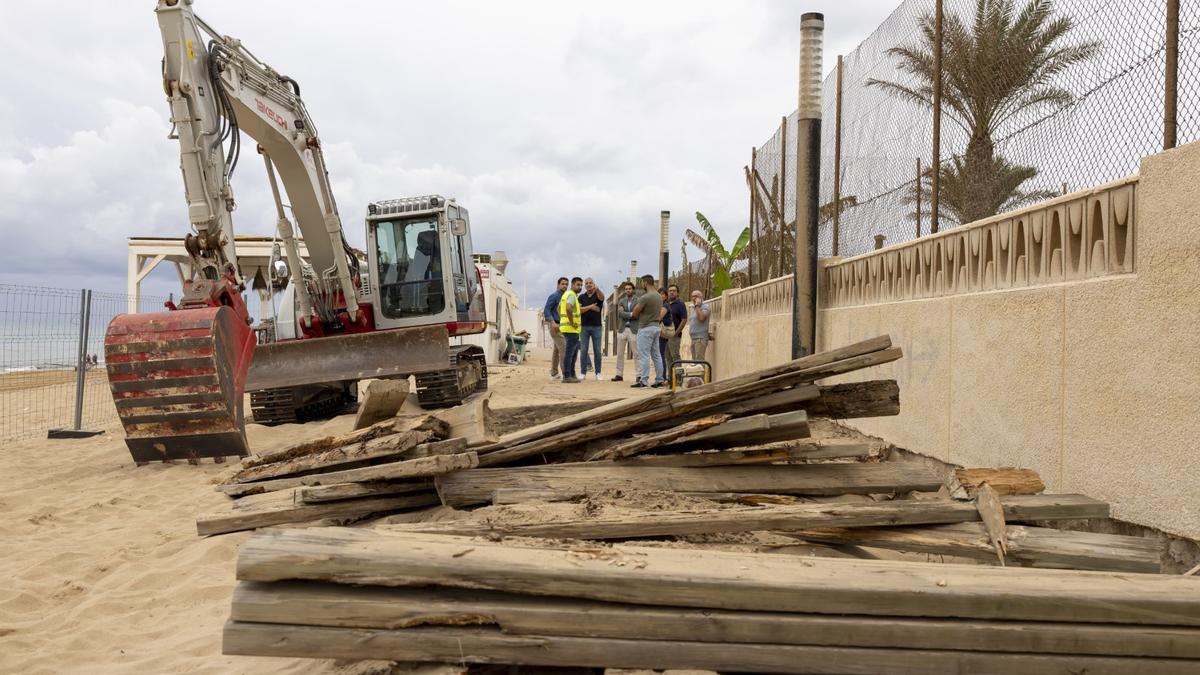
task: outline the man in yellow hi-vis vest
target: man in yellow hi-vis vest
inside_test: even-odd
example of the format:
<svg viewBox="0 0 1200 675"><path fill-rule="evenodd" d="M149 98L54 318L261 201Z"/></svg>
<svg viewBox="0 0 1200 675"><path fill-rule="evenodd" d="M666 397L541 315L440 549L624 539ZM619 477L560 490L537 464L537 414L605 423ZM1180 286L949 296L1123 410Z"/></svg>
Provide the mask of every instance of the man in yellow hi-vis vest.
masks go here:
<svg viewBox="0 0 1200 675"><path fill-rule="evenodd" d="M571 282L571 286L562 296L559 307L560 323L560 331L565 339L565 345L562 369L563 383L579 383L580 379L576 378L576 363L580 347L580 310L578 298L578 294L582 291L583 281L580 277L574 277Z"/></svg>

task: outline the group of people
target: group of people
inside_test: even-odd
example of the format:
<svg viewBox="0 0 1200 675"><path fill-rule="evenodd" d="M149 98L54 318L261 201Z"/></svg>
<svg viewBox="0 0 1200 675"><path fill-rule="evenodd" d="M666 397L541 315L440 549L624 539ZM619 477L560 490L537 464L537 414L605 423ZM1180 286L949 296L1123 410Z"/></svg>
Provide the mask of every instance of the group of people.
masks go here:
<svg viewBox="0 0 1200 675"><path fill-rule="evenodd" d="M629 281L622 282L615 301L617 371L611 381L623 381L627 349L634 347L637 358L634 388L663 386L673 365L681 359L680 351L683 332L687 330L691 341L691 360L703 361L710 338L711 309L703 300L703 294L698 290L691 292L690 307L679 298L679 287L673 284L665 288L656 288L653 275L645 275L638 280L640 289ZM554 342L550 378L568 383L580 383L591 371L597 381L602 380L601 336L606 299L592 279L560 277L555 291L547 299L542 313ZM581 360L580 377L576 377L576 363ZM650 379L651 365L655 379Z"/></svg>

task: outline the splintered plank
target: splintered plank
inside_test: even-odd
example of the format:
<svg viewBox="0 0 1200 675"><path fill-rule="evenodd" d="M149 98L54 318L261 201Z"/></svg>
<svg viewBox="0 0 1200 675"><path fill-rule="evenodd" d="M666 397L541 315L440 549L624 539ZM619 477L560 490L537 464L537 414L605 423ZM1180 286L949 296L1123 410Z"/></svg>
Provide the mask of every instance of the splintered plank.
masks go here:
<svg viewBox="0 0 1200 675"><path fill-rule="evenodd" d="M361 585L411 586L432 585L632 603L736 610L1043 621L1200 626L1200 578L1178 576L882 561L835 559L735 552L626 546L569 548L498 543L476 538L355 528L331 527L296 530L272 529L256 531L240 548L236 576L242 581L312 580Z"/></svg>
<svg viewBox="0 0 1200 675"><path fill-rule="evenodd" d="M396 525L397 530L460 535L499 535L554 538L607 539L776 530L796 530L821 527L868 527L897 524L955 523L978 520L981 516L972 504L946 500L942 501L894 501L874 503L835 504L813 503L774 506L692 509L681 511L648 511L605 516L574 516L568 513L553 515L544 522L507 522L503 519L473 520ZM1105 517L1109 511L1106 504L1078 495L1013 497L1005 501L1004 508L1007 512L1037 519Z"/></svg>
<svg viewBox="0 0 1200 675"><path fill-rule="evenodd" d="M1162 542L1155 538L1139 537L1058 530L1050 528L1008 525L1006 529L1006 560L1036 566L1067 567L1078 569L1157 573L1161 570ZM985 527L980 523L968 523L911 527L806 530L792 533L795 537L814 542L843 544L963 557L995 563L996 555ZM1021 497L1009 497L1002 500L1006 506Z"/></svg>
<svg viewBox="0 0 1200 675"><path fill-rule="evenodd" d="M289 489L304 486L327 485L351 482L363 482L425 477L472 468L478 465L478 456L473 452L448 455L436 455L343 470L309 474L298 476L240 484L223 485L218 489L231 497Z"/></svg>
<svg viewBox="0 0 1200 675"><path fill-rule="evenodd" d="M362 499L315 504L295 503L274 505L260 509L232 509L226 512L201 516L196 522L198 535L206 536L292 523L298 523L329 518L349 518L434 505L440 503L436 493L422 493L397 496Z"/></svg>
<svg viewBox="0 0 1200 675"><path fill-rule="evenodd" d="M422 444L435 439L433 432L423 430L394 433L351 445L342 446L320 452L273 463L243 469L232 480L236 483L246 483L349 467L376 460L400 456Z"/></svg>
<svg viewBox="0 0 1200 675"><path fill-rule="evenodd" d="M1089 675L1192 675L1200 662L1190 660L1024 654L941 650L875 649L797 645L743 644L732 650L728 645L702 642L544 636L511 636L491 628L358 629L230 622L224 628L223 653L229 655L281 656L353 660L370 659L412 661L618 668L673 668L739 672L818 673L829 675L907 675L937 673L1060 675L1085 672Z"/></svg>
<svg viewBox="0 0 1200 675"><path fill-rule="evenodd" d="M389 434L394 433L394 420L386 420L364 428L339 436L329 436L301 442L272 451L255 454L242 460L241 466L243 470L250 468L297 458L361 442Z"/></svg>
<svg viewBox="0 0 1200 675"><path fill-rule="evenodd" d="M824 385L820 386L820 396L804 405L810 417L824 417L836 419L845 419L899 415L900 409L899 388L895 379L870 381Z"/></svg>
<svg viewBox="0 0 1200 675"><path fill-rule="evenodd" d="M288 623L351 628L404 628L420 626L494 625L511 635L549 635L722 643L735 651L740 642L829 646L1075 654L1200 659L1200 629L1076 623L976 621L903 617L846 616L775 612L749 612L637 605L445 588L415 588L361 587L305 582L241 583L234 590L231 617L234 621L284 624Z"/></svg>
<svg viewBox="0 0 1200 675"><path fill-rule="evenodd" d="M941 477L929 469L915 463L884 462L871 464L776 465L728 466L701 468L639 467L599 463L576 463L510 468L477 469L439 476L437 484L446 504L455 507L490 502L496 490L510 488L538 489L558 492L591 493L602 489L671 490L682 492L743 492L824 495L906 492L911 491L937 491L942 483Z"/></svg>

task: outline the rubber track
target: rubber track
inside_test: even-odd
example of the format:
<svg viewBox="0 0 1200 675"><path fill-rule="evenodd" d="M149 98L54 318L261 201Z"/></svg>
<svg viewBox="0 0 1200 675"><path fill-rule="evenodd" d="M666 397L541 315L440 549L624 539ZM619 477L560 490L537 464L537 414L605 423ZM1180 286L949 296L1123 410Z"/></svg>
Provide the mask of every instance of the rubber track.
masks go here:
<svg viewBox="0 0 1200 675"><path fill-rule="evenodd" d="M418 403L424 408L452 407L460 404L473 393L486 390L488 385L486 359L481 349L473 345L451 346L450 354L451 368L446 370L420 374L416 376ZM480 378L474 387L461 387L458 374L460 368L466 367L469 361L478 362L480 369Z"/></svg>

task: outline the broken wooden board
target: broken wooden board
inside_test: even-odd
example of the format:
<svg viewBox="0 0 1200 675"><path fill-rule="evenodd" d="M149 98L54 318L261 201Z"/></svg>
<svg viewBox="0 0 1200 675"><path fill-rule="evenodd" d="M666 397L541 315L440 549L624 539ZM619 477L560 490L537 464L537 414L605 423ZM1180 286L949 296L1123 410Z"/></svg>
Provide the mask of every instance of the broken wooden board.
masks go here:
<svg viewBox="0 0 1200 675"><path fill-rule="evenodd" d="M436 439L431 431L404 431L374 438L360 443L345 445L320 452L244 469L229 480L233 483L247 483L291 476L345 469L385 459L398 458L420 445Z"/></svg>
<svg viewBox="0 0 1200 675"><path fill-rule="evenodd" d="M215 535L276 525L305 522L329 518L356 518L375 514L434 505L440 503L435 493L422 493L333 502L319 504L306 504L302 503L284 504L262 509L232 509L228 512L204 515L197 519L197 533L201 536Z"/></svg>
<svg viewBox="0 0 1200 675"><path fill-rule="evenodd" d="M329 436L289 445L276 450L256 454L241 461L241 470L259 466L306 456L344 446L358 443L395 432L394 420L385 420L366 428L337 436Z"/></svg>
<svg viewBox="0 0 1200 675"><path fill-rule="evenodd" d="M234 589L231 620L244 622L286 623L355 628L401 628L421 626L496 625L508 634L577 636L722 643L735 652L739 643L805 644L831 646L1077 654L1200 659L1200 628L1155 626L1144 630L1126 625L1071 623L973 621L900 617L847 616L776 612L748 612L638 605L434 587L419 588L359 587L308 582L241 583Z"/></svg>
<svg viewBox="0 0 1200 675"><path fill-rule="evenodd" d="M975 497L976 493L983 484L988 484L1000 495L1035 494L1045 491L1045 486L1036 471L1010 467L999 468L978 468L956 469L954 473L959 483L971 497Z"/></svg>
<svg viewBox="0 0 1200 675"><path fill-rule="evenodd" d="M916 491L937 491L943 482L941 476L915 463L884 462L867 464L850 463L840 464L729 466L702 468L638 467L598 463L575 463L525 467L476 469L441 476L436 483L446 505L457 507L490 502L496 490L508 488L530 488L564 492L581 491L587 493L605 489L650 490L671 490L683 492L750 492L819 495L886 493Z"/></svg>
<svg viewBox="0 0 1200 675"><path fill-rule="evenodd" d="M1005 565L1005 559L1007 540L1005 517L999 496L989 484L985 483L975 492L975 505L980 515L985 531L1001 566Z"/></svg>
<svg viewBox="0 0 1200 675"><path fill-rule="evenodd" d="M1028 526L1006 526L1006 559L1011 562L1033 566L1148 573L1157 573L1161 570L1162 542L1154 538L1101 534ZM970 558L988 562L996 562L996 554L983 523L972 523L902 527L806 530L788 534L808 541L842 544ZM1007 512L1007 505L1020 497L1008 497L1003 500Z"/></svg>
<svg viewBox="0 0 1200 675"><path fill-rule="evenodd" d="M755 611L801 611L813 613L1188 626L1200 626L1200 578L1158 575L860 560L630 546L553 547L548 541L536 547L471 538L376 529L329 527L305 529L268 529L255 532L238 551L237 578L242 581L310 580L362 585L410 586L431 585L643 604Z"/></svg>
<svg viewBox="0 0 1200 675"><path fill-rule="evenodd" d="M701 432L723 424L730 419L730 415L713 415L703 417L676 425L670 429L654 433L645 434L600 448L588 454L583 461L611 460L629 457L658 448L673 441L697 435Z"/></svg>
<svg viewBox="0 0 1200 675"><path fill-rule="evenodd" d="M444 421L449 427L449 436L466 438L469 447L473 447L495 443L499 438L489 431L488 422L490 415L490 401L493 391L484 391L471 397L458 406L432 411L432 415Z"/></svg>
<svg viewBox="0 0 1200 675"><path fill-rule="evenodd" d="M303 486L330 485L340 483L392 480L433 476L438 474L474 468L479 463L475 452L450 455L437 455L337 471L333 471L254 482L219 486L219 490L232 497L294 488Z"/></svg>
<svg viewBox="0 0 1200 675"><path fill-rule="evenodd" d="M879 649L790 645L740 644L735 650L724 644L703 642L544 636L511 636L491 628L461 628L357 629L257 623L228 622L223 633L223 654L233 655L279 656L353 660L370 659L549 666L704 669L725 672L822 673L829 675L926 675L933 673L1056 675L1085 672L1089 675L1193 675L1200 662L1195 660L974 652L947 650Z"/></svg>
<svg viewBox="0 0 1200 675"><path fill-rule="evenodd" d="M363 398L359 405L352 429L358 430L384 420L394 418L408 395L409 391L409 385L407 379L383 379L371 381L366 388Z"/></svg>
<svg viewBox="0 0 1200 675"><path fill-rule="evenodd" d="M876 380L820 386L820 396L808 402L804 406L810 417L823 417L835 419L847 419L898 415L900 411L899 388L896 380Z"/></svg>
<svg viewBox="0 0 1200 675"><path fill-rule="evenodd" d="M619 539L736 532L791 530L826 527L870 527L901 524L955 523L980 520L974 505L950 500L896 500L882 502L821 504L817 503L754 507L698 508L676 511L657 510L609 515L578 515L568 510L558 511L547 506L541 522L490 517L484 520L469 519L438 523L422 523L395 526L400 531L470 536L489 535L540 537L555 539ZM1009 497L1004 504L1004 510L1024 518L1041 520L1104 517L1108 512L1108 505L1079 495Z"/></svg>
<svg viewBox="0 0 1200 675"><path fill-rule="evenodd" d="M722 450L659 455L647 454L618 461L618 465L672 467L695 467L741 465L831 459L864 459L880 456L887 451L887 444L838 438L822 440L800 439L756 446L740 447Z"/></svg>

